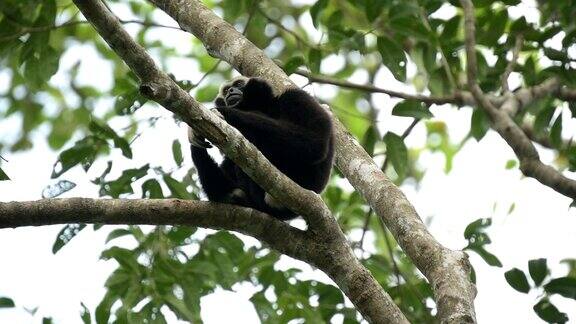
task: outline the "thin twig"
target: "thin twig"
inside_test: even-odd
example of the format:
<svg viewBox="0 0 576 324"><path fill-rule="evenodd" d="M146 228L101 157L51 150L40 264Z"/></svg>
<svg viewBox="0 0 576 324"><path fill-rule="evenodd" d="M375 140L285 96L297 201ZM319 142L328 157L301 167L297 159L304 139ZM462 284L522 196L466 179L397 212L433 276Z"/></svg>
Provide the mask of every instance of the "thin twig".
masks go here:
<svg viewBox="0 0 576 324"><path fill-rule="evenodd" d="M515 44L512 53L512 57L508 64L502 77L502 85L503 93L509 93L510 91L508 80L509 77L516 65L519 57L519 54L522 48L524 38L522 34L516 36Z"/></svg>
<svg viewBox="0 0 576 324"><path fill-rule="evenodd" d="M414 100L424 102L430 104L436 104L440 105L445 104L461 104L464 100L463 95L459 95L443 96L439 97L408 94L392 90L381 88L371 85L363 85L328 77L316 75L302 69L298 69L295 73L305 77L311 82L335 85L341 87L358 90L376 93L383 93L393 97Z"/></svg>
<svg viewBox="0 0 576 324"><path fill-rule="evenodd" d="M265 12L264 9L257 5L257 9L260 14L265 17L268 21L272 23L285 32L290 35L299 43L307 47L312 48L317 48L317 46L316 45L309 42L297 33L289 29L282 24L282 22L272 17Z"/></svg>
<svg viewBox="0 0 576 324"><path fill-rule="evenodd" d="M14 39L15 39L30 33L46 31L69 27L78 25L83 24L87 24L90 22L83 20L79 21L70 21L63 23L59 25L41 26L37 27L25 27L15 34L2 37L0 37L0 42L8 41ZM181 28L177 27L148 22L136 20L119 20L123 24L139 24L146 27L155 27L173 29L183 31Z"/></svg>
<svg viewBox="0 0 576 324"><path fill-rule="evenodd" d="M419 123L421 119L415 118L405 131L403 133L401 136L401 137L403 140L411 133L415 126ZM386 156L381 169L384 173L389 163L388 155L386 155Z"/></svg>
<svg viewBox="0 0 576 324"><path fill-rule="evenodd" d="M439 40L436 46L437 51L440 55L441 63L446 74L449 82L452 88L455 89L457 88L457 84L450 68L450 65L447 60L446 56L442 47ZM424 25L428 30L429 32L434 33L436 39L437 37L436 31L434 31L429 23L428 18L424 9L425 8L420 7L420 13L421 19Z"/></svg>

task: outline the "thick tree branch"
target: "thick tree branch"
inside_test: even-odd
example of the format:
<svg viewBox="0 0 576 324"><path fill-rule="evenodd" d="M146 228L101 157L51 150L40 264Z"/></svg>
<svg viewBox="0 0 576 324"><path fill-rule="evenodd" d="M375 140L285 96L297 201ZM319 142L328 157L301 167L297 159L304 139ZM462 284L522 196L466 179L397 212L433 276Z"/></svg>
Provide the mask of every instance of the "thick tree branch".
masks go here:
<svg viewBox="0 0 576 324"><path fill-rule="evenodd" d="M532 142L510 116L508 111L495 107L486 97L478 85L476 78L476 58L475 23L474 8L471 0L460 0L464 11L466 44L468 86L475 98L481 108L485 110L490 118L493 127L511 147L520 161L520 168L524 175L534 178L543 184L570 198L576 199L576 181L568 178L553 168L541 162L537 151ZM540 92L532 88L532 96L536 97L535 93ZM550 81L551 88L558 82ZM509 95L507 100L518 100Z"/></svg>
<svg viewBox="0 0 576 324"><path fill-rule="evenodd" d="M429 233L416 212L404 195L383 173L357 142L353 139L340 122L335 121L336 135L337 165L350 181L352 185L362 193L374 210L383 220L406 253L426 276L431 283L434 290L440 320L445 323L468 323L476 321L473 303L475 288L468 278L470 267L465 253L449 250L441 246ZM150 0L178 22L180 26L200 39L211 54L228 62L242 74L248 76L256 76L264 78L271 82L276 92L280 92L295 86L281 69L261 51L232 27L196 0ZM379 322L374 318L368 318L373 322Z"/></svg>
<svg viewBox="0 0 576 324"><path fill-rule="evenodd" d="M309 252L301 251L308 240L304 232L253 209L232 205L207 202L173 199L136 199L132 200L110 199L67 198L69 199L46 199L37 201L15 202L0 203L0 228L13 228L25 226L34 226L76 223L120 224L165 225L186 225L207 228L236 231L256 238L266 243L276 250L299 259Z"/></svg>
<svg viewBox="0 0 576 324"><path fill-rule="evenodd" d="M406 318L370 273L358 261L340 228L318 195L311 191L304 190L280 172L250 143L235 129L200 105L163 72L158 69L142 47L135 43L123 29L118 20L100 0L73 0L76 5L104 39L138 76L141 82L140 91L146 96L156 101L179 116L191 127L214 144L247 173L252 179L286 206L300 214L307 220L309 228L306 234L311 238L307 247L301 250L309 251L309 255L304 255L301 259L317 266L331 277L341 288L367 320L377 323L407 323ZM195 2L174 1L170 7L178 13L194 11L193 5L199 5L204 9L206 14L213 15L211 11ZM240 49L248 41L234 30L239 35L233 42L226 50L233 51ZM217 36L219 40L226 37L225 30L217 30L218 26L207 24L203 26L211 31L210 36ZM243 51L242 56L253 58L249 53ZM260 53L252 53L266 59L263 53L256 49ZM234 29L226 23L225 28ZM199 20L206 18L199 14ZM286 81L285 86L291 84Z"/></svg>

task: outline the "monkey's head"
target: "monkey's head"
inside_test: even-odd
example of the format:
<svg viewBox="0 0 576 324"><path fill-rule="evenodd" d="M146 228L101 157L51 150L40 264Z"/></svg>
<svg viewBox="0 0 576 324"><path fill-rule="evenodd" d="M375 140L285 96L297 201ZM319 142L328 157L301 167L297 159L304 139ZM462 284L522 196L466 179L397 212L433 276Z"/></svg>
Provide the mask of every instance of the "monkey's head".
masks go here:
<svg viewBox="0 0 576 324"><path fill-rule="evenodd" d="M243 90L246 85L248 81L248 78L240 76L242 77L237 77L222 85L220 89L219 93L215 101L215 104L217 108L223 107L228 108L234 108L239 105L243 98Z"/></svg>

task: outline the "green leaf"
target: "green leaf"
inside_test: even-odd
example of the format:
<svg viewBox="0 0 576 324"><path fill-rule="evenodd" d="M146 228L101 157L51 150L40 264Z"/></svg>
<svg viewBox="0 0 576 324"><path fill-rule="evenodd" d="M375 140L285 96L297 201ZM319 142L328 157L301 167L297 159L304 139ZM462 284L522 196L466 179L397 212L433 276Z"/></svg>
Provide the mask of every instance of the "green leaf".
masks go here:
<svg viewBox="0 0 576 324"><path fill-rule="evenodd" d="M537 134L541 133L544 130L548 127L554 114L556 110L556 108L551 101L536 115L536 118L534 122L534 132Z"/></svg>
<svg viewBox="0 0 576 324"><path fill-rule="evenodd" d="M492 223L491 218L480 218L469 224L467 226L465 229L464 234L465 239L469 240L474 234L482 232L485 229L489 227Z"/></svg>
<svg viewBox="0 0 576 324"><path fill-rule="evenodd" d="M165 198L161 187L157 180L153 179L150 179L145 181L142 185L142 198L157 199Z"/></svg>
<svg viewBox="0 0 576 324"><path fill-rule="evenodd" d="M460 15L456 15L444 23L444 27L441 35L440 38L441 39L445 41L456 37L459 29L461 20L461 16Z"/></svg>
<svg viewBox="0 0 576 324"><path fill-rule="evenodd" d="M420 19L416 19L413 17L400 17L391 19L388 24L392 29L405 36L415 38L430 43L434 43L434 36L420 21Z"/></svg>
<svg viewBox="0 0 576 324"><path fill-rule="evenodd" d="M195 94L195 99L200 102L209 102L214 100L218 94L219 90L219 87L213 84L210 84L205 86L198 89Z"/></svg>
<svg viewBox="0 0 576 324"><path fill-rule="evenodd" d="M404 178L406 174L408 167L408 151L406 147L402 138L394 133L388 132L384 137L384 141L386 145L386 155L390 160L396 172L400 178Z"/></svg>
<svg viewBox="0 0 576 324"><path fill-rule="evenodd" d="M311 48L308 53L308 68L309 66L311 72L315 74L319 74L321 65L322 55L321 51L315 48Z"/></svg>
<svg viewBox="0 0 576 324"><path fill-rule="evenodd" d="M505 9L490 15L491 16L488 22L488 27L483 30L478 30L477 37L479 43L488 46L493 46L497 45L498 39L503 35L506 28L506 24L508 23L508 13Z"/></svg>
<svg viewBox="0 0 576 324"><path fill-rule="evenodd" d="M298 68L299 67L305 64L305 59L301 56L296 56L294 57L293 57L284 64L283 68L284 72L288 75L290 75L295 72Z"/></svg>
<svg viewBox="0 0 576 324"><path fill-rule="evenodd" d="M172 146L172 152L174 160L176 163L178 167L182 166L183 158L182 148L180 143L177 139L173 141Z"/></svg>
<svg viewBox="0 0 576 324"><path fill-rule="evenodd" d="M396 116L411 117L421 119L427 119L433 117L433 114L425 107L423 103L415 100L404 100L396 105L392 110L392 114Z"/></svg>
<svg viewBox="0 0 576 324"><path fill-rule="evenodd" d="M57 236L52 248L52 253L55 254L67 244L75 237L77 236L79 232L83 230L86 226L86 224L69 224L64 226Z"/></svg>
<svg viewBox="0 0 576 324"><path fill-rule="evenodd" d="M10 179L6 173L0 168L0 181L3 181L10 180Z"/></svg>
<svg viewBox="0 0 576 324"><path fill-rule="evenodd" d="M383 0L366 0L365 3L365 13L367 18L371 23L375 21L377 17L381 15L384 7L385 6L387 1Z"/></svg>
<svg viewBox="0 0 576 324"><path fill-rule="evenodd" d="M163 179L165 183L168 187L172 194L173 199L174 198L185 199L194 199L193 195L187 191L186 186L179 181L175 179L168 175L163 175Z"/></svg>
<svg viewBox="0 0 576 324"><path fill-rule="evenodd" d="M0 308L11 308L15 307L15 304L13 300L9 298L5 297L0 297Z"/></svg>
<svg viewBox="0 0 576 324"><path fill-rule="evenodd" d="M73 147L60 153L58 160L55 164L50 178L56 178L58 177L73 167L81 163L86 171L89 169L95 159L101 148L106 146L108 144L101 139L91 136L85 138L76 142Z"/></svg>
<svg viewBox="0 0 576 324"><path fill-rule="evenodd" d="M518 164L517 160L508 160L506 163L505 168L508 170L515 168Z"/></svg>
<svg viewBox="0 0 576 324"><path fill-rule="evenodd" d="M318 0L310 9L310 13L314 27L318 30L320 16L321 14L327 6L328 4L328 0Z"/></svg>
<svg viewBox="0 0 576 324"><path fill-rule="evenodd" d="M564 297L569 298L576 300L576 278L570 277L562 277L560 278L553 279L544 286L545 291L550 294L558 294Z"/></svg>
<svg viewBox="0 0 576 324"><path fill-rule="evenodd" d="M543 258L539 258L541 259L537 259L529 260L528 264L529 268L529 271L530 275L536 286L540 286L543 281L545 278L548 272L547 264L547 260Z"/></svg>
<svg viewBox="0 0 576 324"><path fill-rule="evenodd" d="M551 128L550 135L550 140L552 144L553 144L555 148L561 148L562 146L562 127L563 129L562 120L562 113L560 113L556 118L556 119Z"/></svg>
<svg viewBox="0 0 576 324"><path fill-rule="evenodd" d="M59 196L66 192L67 192L71 190L76 187L76 184L70 181L66 180L61 180L56 183L57 184L50 185L43 189L42 194L42 198L46 199L49 198L54 198Z"/></svg>
<svg viewBox="0 0 576 324"><path fill-rule="evenodd" d="M568 316L564 313L560 312L548 299L544 298L537 303L533 308L536 313L540 318L549 323L566 323L568 320Z"/></svg>
<svg viewBox="0 0 576 324"><path fill-rule="evenodd" d="M406 69L407 61L406 56L402 48L392 39L386 36L382 36L377 38L377 47L382 59L383 64L389 69L396 79L402 82L406 82Z"/></svg>
<svg viewBox="0 0 576 324"><path fill-rule="evenodd" d="M91 315L89 310L85 305L84 303L81 303L82 308L81 317L82 320L84 324L91 324Z"/></svg>
<svg viewBox="0 0 576 324"><path fill-rule="evenodd" d="M26 62L23 75L30 85L34 87L39 88L46 84L54 74L58 71L60 55L57 51L48 46L36 56L33 56L29 59Z"/></svg>
<svg viewBox="0 0 576 324"><path fill-rule="evenodd" d="M120 148L124 156L128 158L132 158L132 152L129 143L123 138L118 135L112 128L105 124L96 120L92 120L89 125L89 129L91 130L93 134L100 137L104 139L112 139L114 144L116 148Z"/></svg>
<svg viewBox="0 0 576 324"><path fill-rule="evenodd" d="M107 243L117 238L128 235L131 235L132 233L130 230L126 229L116 229L111 232L108 235L106 239L105 243Z"/></svg>
<svg viewBox="0 0 576 324"><path fill-rule="evenodd" d="M376 143L379 139L378 132L374 125L371 125L367 130L364 135L362 139L362 145L363 147L370 156L372 156L374 152L374 148Z"/></svg>
<svg viewBox="0 0 576 324"><path fill-rule="evenodd" d="M489 265L495 267L502 267L502 263L501 262L496 256L489 252L482 246L478 245L479 246L470 246L466 249L471 250L475 252Z"/></svg>
<svg viewBox="0 0 576 324"><path fill-rule="evenodd" d="M516 290L523 293L528 293L530 290L530 286L524 273L520 270L516 268L513 268L505 273L505 277L510 286Z"/></svg>
<svg viewBox="0 0 576 324"><path fill-rule="evenodd" d="M130 194L134 193L132 186L133 183L139 179L147 175L149 168L149 164L147 164L138 169L132 169L124 170L121 176L115 180L101 183L99 194L101 196L109 196L113 198L119 198L123 194Z"/></svg>
<svg viewBox="0 0 576 324"><path fill-rule="evenodd" d="M482 109L476 108L473 112L471 120L471 133L474 138L479 141L485 136L490 127L490 123L487 115Z"/></svg>

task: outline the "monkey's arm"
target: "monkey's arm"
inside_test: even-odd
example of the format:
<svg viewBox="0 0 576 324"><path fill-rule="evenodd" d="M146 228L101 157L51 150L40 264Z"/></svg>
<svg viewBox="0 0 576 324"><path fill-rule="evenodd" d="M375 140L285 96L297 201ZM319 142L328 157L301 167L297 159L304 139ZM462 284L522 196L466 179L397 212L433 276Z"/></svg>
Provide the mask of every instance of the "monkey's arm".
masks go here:
<svg viewBox="0 0 576 324"><path fill-rule="evenodd" d="M221 202L225 202L229 195L236 187L229 175L225 174L224 169L217 165L217 163L211 158L206 149L196 147L191 144L191 151L193 163L196 167L203 190L211 201Z"/></svg>
<svg viewBox="0 0 576 324"><path fill-rule="evenodd" d="M318 147L323 139L316 136L302 127L299 127L289 122L276 120L259 113L227 108L218 108L228 123L238 129L246 138L260 149L264 153L271 153L265 155L281 158L293 158L296 153L303 158L313 161L318 159Z"/></svg>

